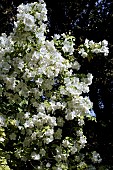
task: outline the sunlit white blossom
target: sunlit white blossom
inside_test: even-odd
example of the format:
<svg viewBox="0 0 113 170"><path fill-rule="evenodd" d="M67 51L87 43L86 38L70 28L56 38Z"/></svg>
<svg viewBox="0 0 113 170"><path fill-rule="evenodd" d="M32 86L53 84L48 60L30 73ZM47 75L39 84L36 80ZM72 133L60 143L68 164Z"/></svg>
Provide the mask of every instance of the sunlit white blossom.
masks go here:
<svg viewBox="0 0 113 170"><path fill-rule="evenodd" d="M40 155L35 152L32 152L31 154L31 158L34 160L40 160Z"/></svg>

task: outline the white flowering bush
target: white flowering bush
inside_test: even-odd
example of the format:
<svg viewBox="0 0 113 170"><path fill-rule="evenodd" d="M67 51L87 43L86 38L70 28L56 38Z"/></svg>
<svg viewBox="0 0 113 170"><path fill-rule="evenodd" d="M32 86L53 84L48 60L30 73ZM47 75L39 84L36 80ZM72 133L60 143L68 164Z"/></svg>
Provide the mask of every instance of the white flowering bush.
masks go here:
<svg viewBox="0 0 113 170"><path fill-rule="evenodd" d="M85 117L91 117L91 110L93 105L88 96L82 96L89 92L89 85L91 85L93 76L89 73L83 76L78 74L78 70L80 69L80 65L74 55L75 38L73 36L65 34L59 35L55 34L50 41L46 38L47 28L47 12L46 5L43 0L39 0L39 2L19 5L18 9L17 20L14 24L14 31L8 37L4 32L0 37L0 82L1 80L0 89L0 94L2 101L1 105L0 118L0 157L6 160L10 169L18 169L57 170L86 169L93 164L98 163L101 161L99 154L94 151L91 156L87 157L88 153L85 154L82 150L86 145L87 139L83 132L84 120ZM85 40L85 45L92 53L102 53L109 54L103 49L107 48L107 41L103 41L98 45L95 43L87 40L87 43ZM84 47L78 51L84 59L86 57Z"/></svg>

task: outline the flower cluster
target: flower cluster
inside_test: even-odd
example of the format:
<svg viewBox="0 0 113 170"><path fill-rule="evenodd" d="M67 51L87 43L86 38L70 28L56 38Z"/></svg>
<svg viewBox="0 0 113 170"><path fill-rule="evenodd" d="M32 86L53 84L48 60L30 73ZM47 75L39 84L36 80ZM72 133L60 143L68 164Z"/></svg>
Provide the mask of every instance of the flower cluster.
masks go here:
<svg viewBox="0 0 113 170"><path fill-rule="evenodd" d="M100 153L98 153L95 151L93 151L92 156L92 161L95 163L100 163L102 160L99 154Z"/></svg>
<svg viewBox="0 0 113 170"><path fill-rule="evenodd" d="M92 54L97 54L102 53L105 55L103 56L108 56L109 52L108 43L108 41L104 40L102 42L96 43L92 40L90 41L87 39L85 39L85 43L84 44L80 46L79 52L78 52L83 58L90 57L89 59L92 58Z"/></svg>
<svg viewBox="0 0 113 170"><path fill-rule="evenodd" d="M93 75L89 73L80 79L77 72L80 68L80 64L76 60L73 54L74 52L74 42L75 38L72 36L64 34L60 35L54 35L51 41L46 39L47 25L46 27L47 15L47 11L46 6L43 0L39 0L39 3L21 4L18 8L17 21L15 22L15 26L13 32L7 38L6 34L2 34L0 38L0 59L1 67L0 78L1 82L0 89L0 94L2 99L2 103L0 117L0 143L2 147L0 153L0 158L5 157L10 167L14 169L18 166L18 168L23 169L28 165L31 164L32 169L47 170L51 169L54 170L66 170L74 168L86 166L85 162L81 162L81 154L84 159L84 154L80 153L81 149L85 147L87 140L83 133L84 120L85 116L90 116L90 111L94 105L87 96L83 97L82 94L89 92L89 86L92 82ZM85 46L88 45L87 48L94 49L96 50L97 46L85 41ZM103 50L107 45L104 40L102 43ZM96 159L94 154L94 163ZM100 52L103 53L102 48ZM83 55L82 50L81 53Z"/></svg>

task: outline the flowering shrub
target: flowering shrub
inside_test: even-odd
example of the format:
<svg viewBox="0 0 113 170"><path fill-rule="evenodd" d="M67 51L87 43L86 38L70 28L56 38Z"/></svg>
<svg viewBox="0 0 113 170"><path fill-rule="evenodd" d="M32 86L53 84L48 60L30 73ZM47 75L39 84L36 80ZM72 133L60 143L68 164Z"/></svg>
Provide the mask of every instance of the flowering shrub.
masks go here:
<svg viewBox="0 0 113 170"><path fill-rule="evenodd" d="M82 150L87 142L86 136L83 133L84 119L86 116L91 118L91 110L93 105L88 96L83 97L83 94L89 93L89 85L91 85L93 76L89 73L86 75L80 75L76 72L80 69L80 65L74 55L75 38L73 36L64 34L60 35L55 34L50 41L46 38L47 26L47 12L46 5L42 0L37 3L23 4L19 5L18 9L17 20L14 24L14 31L7 38L7 35L3 33L0 38L0 53L1 71L0 78L1 82L0 89L0 93L2 100L0 118L0 157L4 159L5 158L10 168L17 169L25 169L50 170L48 169L57 170L87 169L91 166L91 161L93 164L101 162L99 154L94 151L88 158L88 153L82 153ZM98 44L92 41L86 40L84 45L80 48L79 53L83 58L88 56L88 52L92 53L101 53L108 54L107 41L105 40ZM87 160L90 162L88 165Z"/></svg>

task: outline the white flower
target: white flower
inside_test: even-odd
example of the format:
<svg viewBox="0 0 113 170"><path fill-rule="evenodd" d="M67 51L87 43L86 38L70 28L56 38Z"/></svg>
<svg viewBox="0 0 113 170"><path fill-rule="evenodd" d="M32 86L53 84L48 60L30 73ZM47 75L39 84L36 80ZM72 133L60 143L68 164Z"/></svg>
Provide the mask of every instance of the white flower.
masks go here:
<svg viewBox="0 0 113 170"><path fill-rule="evenodd" d="M85 52L84 48L81 48L78 53L81 54L82 57L85 58L88 56L87 52Z"/></svg>
<svg viewBox="0 0 113 170"><path fill-rule="evenodd" d="M17 7L17 11L20 13L27 13L31 11L32 9L32 4L28 4L24 5L23 3L21 4Z"/></svg>
<svg viewBox="0 0 113 170"><path fill-rule="evenodd" d="M79 52L77 53L81 54L86 51L83 49L85 48L80 48Z"/></svg>
<svg viewBox="0 0 113 170"><path fill-rule="evenodd" d="M30 128L34 127L33 121L31 120L27 120L24 124L25 129L26 128Z"/></svg>
<svg viewBox="0 0 113 170"><path fill-rule="evenodd" d="M72 64L72 68L78 70L80 69L80 64L76 61Z"/></svg>
<svg viewBox="0 0 113 170"><path fill-rule="evenodd" d="M53 52L57 51L56 50L54 45L54 41L53 40L51 41L46 40L45 45L47 50Z"/></svg>
<svg viewBox="0 0 113 170"><path fill-rule="evenodd" d="M63 161L67 161L68 154L61 154L61 158Z"/></svg>
<svg viewBox="0 0 113 170"><path fill-rule="evenodd" d="M44 133L46 137L47 136L50 136L54 134L54 130L53 129L49 129Z"/></svg>
<svg viewBox="0 0 113 170"><path fill-rule="evenodd" d="M105 46L102 46L100 50L101 53L104 53L104 56L107 56L109 53L109 48Z"/></svg>
<svg viewBox="0 0 113 170"><path fill-rule="evenodd" d="M53 39L58 40L56 39L60 39L60 35L58 34L54 34L54 35Z"/></svg>
<svg viewBox="0 0 113 170"><path fill-rule="evenodd" d="M38 61L40 57L40 53L36 51L35 50L32 56L32 60L37 62Z"/></svg>
<svg viewBox="0 0 113 170"><path fill-rule="evenodd" d="M65 44L62 48L62 49L64 53L68 52L68 50L69 46Z"/></svg>
<svg viewBox="0 0 113 170"><path fill-rule="evenodd" d="M70 151L71 149L71 154L75 154L77 152L77 148L75 146L71 147Z"/></svg>
<svg viewBox="0 0 113 170"><path fill-rule="evenodd" d="M38 113L39 111L38 117L40 114L41 118L44 112L45 114L45 107L43 103L42 104L41 103L37 109Z"/></svg>
<svg viewBox="0 0 113 170"><path fill-rule="evenodd" d="M83 131L82 130L78 130L77 132L77 136L83 136Z"/></svg>
<svg viewBox="0 0 113 170"><path fill-rule="evenodd" d="M63 45L62 49L64 53L68 52L71 56L72 55L74 51L74 46L73 48L74 44L75 43L69 42L66 38L63 43Z"/></svg>
<svg viewBox="0 0 113 170"><path fill-rule="evenodd" d="M43 82L43 79L41 78L39 78L35 81L38 86L41 86Z"/></svg>
<svg viewBox="0 0 113 170"><path fill-rule="evenodd" d="M87 84L90 85L92 84L93 75L89 73L87 75Z"/></svg>
<svg viewBox="0 0 113 170"><path fill-rule="evenodd" d="M52 165L48 162L46 165L47 168L50 168L51 166Z"/></svg>
<svg viewBox="0 0 113 170"><path fill-rule="evenodd" d="M85 39L85 41L84 45L88 48L89 48L89 40L87 39Z"/></svg>
<svg viewBox="0 0 113 170"><path fill-rule="evenodd" d="M0 35L0 46L5 47L5 45L9 44L8 43L7 35L4 33L3 32L1 37Z"/></svg>
<svg viewBox="0 0 113 170"><path fill-rule="evenodd" d="M80 136L80 143L83 148L87 142L86 137L84 136Z"/></svg>
<svg viewBox="0 0 113 170"><path fill-rule="evenodd" d="M66 114L65 119L69 120L73 120L76 116L76 114L74 110L73 112L67 113L67 116Z"/></svg>
<svg viewBox="0 0 113 170"><path fill-rule="evenodd" d="M61 160L61 156L62 155L58 154L55 156L55 160L58 162L62 161ZM62 170L62 169L61 168L61 170Z"/></svg>
<svg viewBox="0 0 113 170"><path fill-rule="evenodd" d="M50 126L57 126L56 119L56 117L54 117L48 116L47 118Z"/></svg>
<svg viewBox="0 0 113 170"><path fill-rule="evenodd" d="M41 19L41 14L38 12L35 13L35 18L39 20Z"/></svg>
<svg viewBox="0 0 113 170"><path fill-rule="evenodd" d="M68 140L63 140L62 145L67 148L68 146L69 148L70 142Z"/></svg>
<svg viewBox="0 0 113 170"><path fill-rule="evenodd" d="M48 137L50 138L45 138L45 143L48 144L54 140L53 136Z"/></svg>
<svg viewBox="0 0 113 170"><path fill-rule="evenodd" d="M5 139L2 137L0 137L0 142L4 142Z"/></svg>
<svg viewBox="0 0 113 170"><path fill-rule="evenodd" d="M32 30L35 24L35 20L34 16L33 16L29 14L24 14L23 18L24 16L23 22L25 25L25 31L29 31Z"/></svg>
<svg viewBox="0 0 113 170"><path fill-rule="evenodd" d="M102 46L108 46L108 41L107 40L103 40L102 42Z"/></svg>
<svg viewBox="0 0 113 170"><path fill-rule="evenodd" d="M89 55L85 52L84 52L80 55L84 58L85 58Z"/></svg>
<svg viewBox="0 0 113 170"><path fill-rule="evenodd" d="M5 119L1 114L0 117L0 127L5 125Z"/></svg>
<svg viewBox="0 0 113 170"><path fill-rule="evenodd" d="M90 43L89 44L90 48L94 46L94 41L92 40L88 42Z"/></svg>
<svg viewBox="0 0 113 170"><path fill-rule="evenodd" d="M98 153L95 151L93 151L92 154L92 161L95 163L100 163L102 160L99 154L100 153Z"/></svg>
<svg viewBox="0 0 113 170"><path fill-rule="evenodd" d="M80 126L84 125L84 120L82 119L78 119L78 125Z"/></svg>
<svg viewBox="0 0 113 170"><path fill-rule="evenodd" d="M35 153L37 152L32 152L31 154L31 158L34 160L40 160L40 154Z"/></svg>
<svg viewBox="0 0 113 170"><path fill-rule="evenodd" d="M29 111L28 113L27 111L24 115L25 119L28 119L30 115Z"/></svg>
<svg viewBox="0 0 113 170"><path fill-rule="evenodd" d="M96 48L92 50L91 49L92 53L96 53L96 54L100 53L100 49Z"/></svg>
<svg viewBox="0 0 113 170"><path fill-rule="evenodd" d="M84 82L85 83L84 86L87 86L86 88L88 88L88 86L87 85L91 85L92 84L92 80L93 80L93 75L89 73L87 74L87 78L82 78L82 82ZM86 85L85 85L86 84Z"/></svg>

